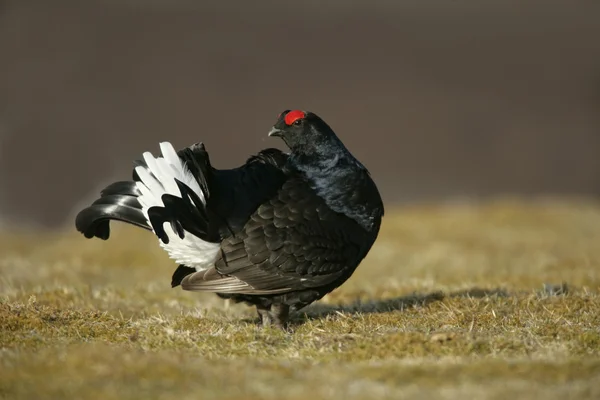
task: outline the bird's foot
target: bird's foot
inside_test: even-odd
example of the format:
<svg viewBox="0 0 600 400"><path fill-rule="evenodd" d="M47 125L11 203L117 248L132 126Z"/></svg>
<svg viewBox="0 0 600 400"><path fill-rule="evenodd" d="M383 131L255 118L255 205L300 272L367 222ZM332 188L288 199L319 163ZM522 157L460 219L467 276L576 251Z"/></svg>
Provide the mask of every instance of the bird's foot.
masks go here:
<svg viewBox="0 0 600 400"><path fill-rule="evenodd" d="M289 316L289 306L284 304L274 304L268 307L257 307L258 314L263 328L269 327L271 326L286 330Z"/></svg>

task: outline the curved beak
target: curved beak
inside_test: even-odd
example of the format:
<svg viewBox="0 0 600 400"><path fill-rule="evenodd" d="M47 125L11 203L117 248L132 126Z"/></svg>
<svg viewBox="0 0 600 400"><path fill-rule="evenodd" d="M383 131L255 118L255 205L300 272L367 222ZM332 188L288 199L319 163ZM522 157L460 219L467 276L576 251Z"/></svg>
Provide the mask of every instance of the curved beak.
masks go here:
<svg viewBox="0 0 600 400"><path fill-rule="evenodd" d="M268 132L268 136L271 137L281 137L282 130L281 132L281 130L274 127L272 127L272 129Z"/></svg>

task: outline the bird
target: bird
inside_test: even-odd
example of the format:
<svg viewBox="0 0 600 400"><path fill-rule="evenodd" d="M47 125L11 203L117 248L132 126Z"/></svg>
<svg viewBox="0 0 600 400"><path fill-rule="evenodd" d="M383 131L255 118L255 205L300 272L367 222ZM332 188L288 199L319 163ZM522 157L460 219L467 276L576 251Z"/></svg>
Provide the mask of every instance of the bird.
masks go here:
<svg viewBox="0 0 600 400"><path fill-rule="evenodd" d="M161 156L156 157L147 151L134 164L131 180L112 183L102 190L98 199L77 214L75 220L76 229L87 238L110 239L110 220L125 222L153 232L158 238L159 244L178 265L171 277L171 286L191 291L216 293L221 298L256 307L259 325L287 329L291 313L299 311L342 285L353 273L371 249L379 233L384 211L384 205L378 189L366 167L354 157L327 123L313 112L302 110L284 110L279 115L267 135L282 140L290 152L268 147L249 157L243 165L229 169L217 169L212 166L205 146L201 141L177 151L170 142L159 142Z"/></svg>

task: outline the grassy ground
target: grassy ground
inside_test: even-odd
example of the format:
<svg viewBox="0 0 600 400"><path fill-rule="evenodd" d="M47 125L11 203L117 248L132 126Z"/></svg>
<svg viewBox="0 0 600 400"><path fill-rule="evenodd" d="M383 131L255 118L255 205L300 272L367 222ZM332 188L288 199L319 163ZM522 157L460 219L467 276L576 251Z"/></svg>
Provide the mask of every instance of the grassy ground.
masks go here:
<svg viewBox="0 0 600 400"><path fill-rule="evenodd" d="M600 398L600 203L577 201L518 202L506 200L477 206L435 205L389 210L377 244L352 278L345 285L295 318L291 333L258 329L253 310L243 305L228 305L213 295L202 295L169 288L170 276L175 267L150 234L120 225L109 241L87 240L75 233L0 235L0 398L147 399L327 399L410 399Z"/></svg>

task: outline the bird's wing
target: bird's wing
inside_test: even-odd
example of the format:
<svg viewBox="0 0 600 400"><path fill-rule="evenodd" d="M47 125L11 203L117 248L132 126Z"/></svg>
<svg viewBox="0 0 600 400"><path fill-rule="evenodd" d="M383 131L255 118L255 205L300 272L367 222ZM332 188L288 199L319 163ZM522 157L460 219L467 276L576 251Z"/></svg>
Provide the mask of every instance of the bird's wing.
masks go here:
<svg viewBox="0 0 600 400"><path fill-rule="evenodd" d="M239 232L224 239L214 268L206 272L198 272L187 276L181 281L182 289L196 291L215 291L221 293L260 294L274 294L319 287L333 284L341 278L350 274L364 256L369 245L366 233L355 221L331 210L301 177L295 177L287 180L273 197L259 206Z"/></svg>

